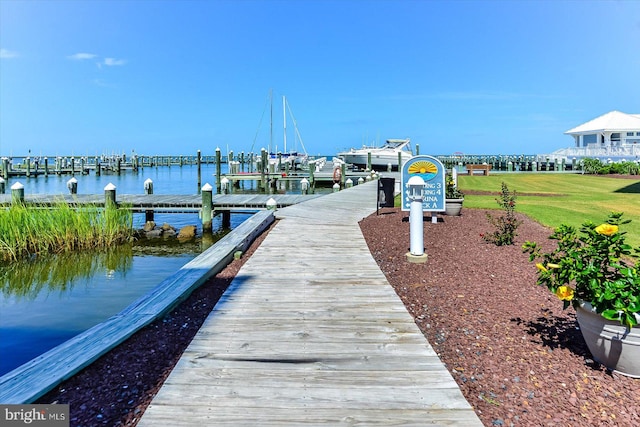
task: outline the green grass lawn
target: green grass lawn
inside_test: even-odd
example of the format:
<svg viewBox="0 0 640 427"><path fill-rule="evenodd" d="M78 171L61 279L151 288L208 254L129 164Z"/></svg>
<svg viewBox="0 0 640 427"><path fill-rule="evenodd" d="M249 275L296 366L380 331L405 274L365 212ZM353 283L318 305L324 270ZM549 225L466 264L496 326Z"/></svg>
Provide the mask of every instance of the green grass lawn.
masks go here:
<svg viewBox="0 0 640 427"><path fill-rule="evenodd" d="M640 246L640 179L623 179L589 175L545 173L506 173L487 176L476 176L458 175L458 187L464 192L481 191L494 193L486 195L466 194L464 204L467 208L500 209L495 199L500 195L502 181L506 183L510 191L515 190L517 195L516 210L527 215L545 226L554 227L564 223L578 227L586 220L590 220L598 224L604 221L608 214L613 211L624 213L624 218L633 220L630 224L625 225L624 229L627 233L627 242L635 247Z"/></svg>

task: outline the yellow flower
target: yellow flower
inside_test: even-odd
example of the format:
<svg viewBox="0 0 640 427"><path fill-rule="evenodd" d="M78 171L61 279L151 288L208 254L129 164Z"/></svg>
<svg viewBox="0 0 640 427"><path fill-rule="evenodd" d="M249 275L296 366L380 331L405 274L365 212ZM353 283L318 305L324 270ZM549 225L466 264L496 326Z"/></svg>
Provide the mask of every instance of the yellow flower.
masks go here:
<svg viewBox="0 0 640 427"><path fill-rule="evenodd" d="M618 231L618 226L606 223L596 226L595 231L598 233L603 235L610 236L617 233Z"/></svg>
<svg viewBox="0 0 640 427"><path fill-rule="evenodd" d="M541 263L537 263L536 266L539 270L543 272L547 272L548 271L546 267Z"/></svg>
<svg viewBox="0 0 640 427"><path fill-rule="evenodd" d="M560 268L560 265L556 264L548 263L547 266L549 268L556 269Z"/></svg>
<svg viewBox="0 0 640 427"><path fill-rule="evenodd" d="M561 300L571 301L573 299L574 295L574 290L571 288L567 286L562 286L558 287L555 294Z"/></svg>

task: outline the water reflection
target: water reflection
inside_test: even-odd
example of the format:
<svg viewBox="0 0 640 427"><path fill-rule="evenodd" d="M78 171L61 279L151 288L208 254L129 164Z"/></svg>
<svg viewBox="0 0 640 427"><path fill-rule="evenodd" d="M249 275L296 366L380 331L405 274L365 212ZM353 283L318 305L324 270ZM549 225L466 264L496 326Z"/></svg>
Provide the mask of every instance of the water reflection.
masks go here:
<svg viewBox="0 0 640 427"><path fill-rule="evenodd" d="M196 256L215 244L219 240L231 231L228 229L221 229L214 233L208 233L186 241L175 239L144 239L136 242L102 250L82 251L52 255L42 255L23 260L0 265L0 289L5 299L12 297L18 300L34 300L42 291L59 293L69 291L79 282L85 282L99 274L104 274L107 279L113 279L118 276L124 276L132 268L134 257L157 257Z"/></svg>
<svg viewBox="0 0 640 427"><path fill-rule="evenodd" d="M0 268L0 288L4 297L7 298L12 296L21 299L34 300L41 291L65 292L71 290L76 282L80 280L88 280L101 271L111 272L112 277L115 272L124 273L131 268L133 261L133 248L131 243L117 247L98 251L85 251L52 255L35 256L28 260L12 262Z"/></svg>

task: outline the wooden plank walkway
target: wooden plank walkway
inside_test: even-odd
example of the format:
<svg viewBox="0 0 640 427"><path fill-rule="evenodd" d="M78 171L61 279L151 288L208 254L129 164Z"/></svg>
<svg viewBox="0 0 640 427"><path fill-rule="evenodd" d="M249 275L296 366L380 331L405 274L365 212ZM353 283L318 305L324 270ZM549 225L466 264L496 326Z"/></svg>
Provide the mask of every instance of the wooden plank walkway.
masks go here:
<svg viewBox="0 0 640 427"><path fill-rule="evenodd" d="M148 210L152 210L160 212L185 213L197 212L202 209L202 195L140 194L116 194L117 204L130 204L133 212L144 212ZM216 210L265 209L267 201L272 197L276 202L276 207L280 208L293 205L322 196L318 194L307 195L295 194L217 194L212 196L212 208ZM37 204L43 206L51 206L62 201L71 205L88 205L105 206L105 196L96 194L61 194L57 195L41 194L25 194L25 204ZM11 205L11 194L0 194L0 207L6 207Z"/></svg>
<svg viewBox="0 0 640 427"><path fill-rule="evenodd" d="M139 426L227 426L394 425L412 426L437 425L478 426L482 424L390 285L370 254L357 222L376 210L376 182L371 182L277 211L276 216L281 219L240 271L206 321L141 419Z"/></svg>
<svg viewBox="0 0 640 427"><path fill-rule="evenodd" d="M187 297L198 287L221 271L232 260L234 252L238 250L245 251L253 240L274 221L273 211L262 211L253 215L207 250L186 264L147 294L141 297L119 313L19 367L0 377L0 403L31 403L66 379L72 376L107 352L121 343L140 329L168 312Z"/></svg>

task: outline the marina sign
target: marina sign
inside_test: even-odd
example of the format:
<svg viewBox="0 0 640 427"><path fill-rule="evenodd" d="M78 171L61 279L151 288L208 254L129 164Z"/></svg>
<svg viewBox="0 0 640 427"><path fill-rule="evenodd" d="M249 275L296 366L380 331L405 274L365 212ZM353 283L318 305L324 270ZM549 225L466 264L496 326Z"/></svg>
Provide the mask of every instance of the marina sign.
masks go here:
<svg viewBox="0 0 640 427"><path fill-rule="evenodd" d="M408 212L410 209L412 195L408 183L409 179L413 177L420 177L424 181L423 194L423 211L433 211L440 212L445 210L445 180L446 170L441 162L434 157L425 155L421 155L413 157L402 165L401 177L402 189L402 202L401 209Z"/></svg>

